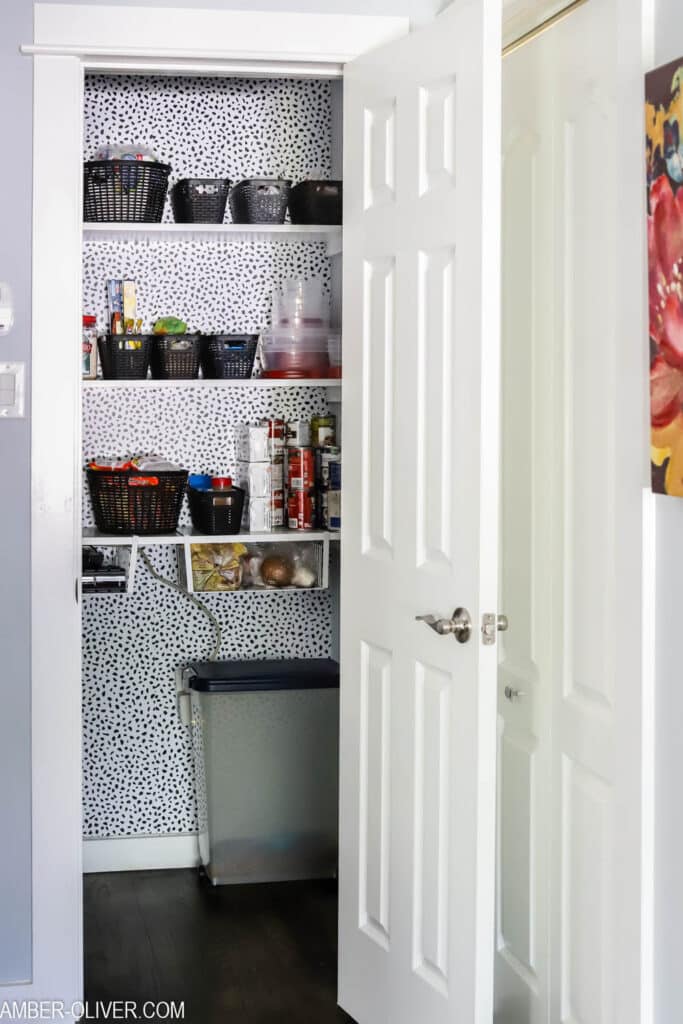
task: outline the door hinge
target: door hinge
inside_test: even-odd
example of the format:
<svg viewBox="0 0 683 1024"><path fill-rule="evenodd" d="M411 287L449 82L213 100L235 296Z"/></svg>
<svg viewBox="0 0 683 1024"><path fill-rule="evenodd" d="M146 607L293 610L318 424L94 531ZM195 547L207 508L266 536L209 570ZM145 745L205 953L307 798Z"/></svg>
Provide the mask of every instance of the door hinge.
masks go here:
<svg viewBox="0 0 683 1024"><path fill-rule="evenodd" d="M482 624L481 629L483 645L491 645L495 644L497 631L507 631L509 625L507 616L503 614L487 613L482 614Z"/></svg>

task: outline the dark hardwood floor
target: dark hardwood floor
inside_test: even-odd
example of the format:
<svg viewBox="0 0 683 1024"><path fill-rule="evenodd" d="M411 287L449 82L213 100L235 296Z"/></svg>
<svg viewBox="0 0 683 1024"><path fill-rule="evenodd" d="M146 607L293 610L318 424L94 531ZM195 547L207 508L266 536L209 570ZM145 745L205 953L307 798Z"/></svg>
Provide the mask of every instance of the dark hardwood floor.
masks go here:
<svg viewBox="0 0 683 1024"><path fill-rule="evenodd" d="M348 1024L352 1019L336 1007L337 903L336 883L316 882L213 887L199 881L195 870L170 870L85 875L85 989L90 1013L96 1001L133 1000L138 1002L184 1000L187 1024Z"/></svg>

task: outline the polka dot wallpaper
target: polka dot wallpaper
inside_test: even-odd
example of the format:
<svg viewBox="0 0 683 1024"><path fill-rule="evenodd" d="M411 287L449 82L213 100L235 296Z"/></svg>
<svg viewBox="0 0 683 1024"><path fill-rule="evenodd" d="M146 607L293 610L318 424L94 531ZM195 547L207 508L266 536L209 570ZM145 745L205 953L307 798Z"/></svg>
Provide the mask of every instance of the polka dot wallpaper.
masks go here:
<svg viewBox="0 0 683 1024"><path fill-rule="evenodd" d="M154 581L143 564L138 565L134 595L89 596L83 600L84 832L88 838L183 833L197 828L190 729L181 725L176 712L174 673L180 664L207 656L214 642L211 623L181 595ZM84 147L87 160L103 142L145 144L173 168L171 182L186 176L281 176L294 179L330 175L330 85L326 82L87 75ZM268 321L272 289L285 277L322 275L329 287L329 265L321 243L102 241L84 244L84 309L105 323L107 277L130 277L138 281L139 313L147 329L159 315L182 315L193 330L255 331ZM88 388L83 391L83 458L125 456L135 452L157 452L195 471L233 471L235 460L235 425L275 414L299 419L327 409L324 389L230 389L220 385L197 388ZM204 595L223 628L222 658L322 657L331 654L332 595L319 592ZM147 551L157 571L177 579L176 550L150 546ZM89 499L84 486L84 523L92 524ZM172 220L168 199L163 219Z"/></svg>

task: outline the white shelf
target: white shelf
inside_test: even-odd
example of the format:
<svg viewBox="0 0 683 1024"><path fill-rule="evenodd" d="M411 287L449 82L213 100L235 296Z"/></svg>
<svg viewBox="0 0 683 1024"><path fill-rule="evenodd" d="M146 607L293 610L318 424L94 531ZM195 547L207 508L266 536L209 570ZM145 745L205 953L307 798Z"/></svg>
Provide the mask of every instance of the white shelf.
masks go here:
<svg viewBox="0 0 683 1024"><path fill-rule="evenodd" d="M329 256L336 255L342 250L342 226L277 224L273 225L255 224L189 224L167 223L99 223L89 222L83 224L83 239L87 241L177 241L181 240L204 241L219 239L241 242L295 242L306 241L326 243Z"/></svg>
<svg viewBox="0 0 683 1024"><path fill-rule="evenodd" d="M232 388L254 387L260 389L313 388L341 388L342 378L301 379L279 378L218 379L195 379L163 380L148 379L130 380L121 379L113 380L82 380L82 387L87 388L112 388L116 389L139 388L149 389L154 388L207 388L211 387Z"/></svg>
<svg viewBox="0 0 683 1024"><path fill-rule="evenodd" d="M174 534L134 536L130 535L109 535L100 533L95 527L84 527L82 533L82 545L92 545L104 547L115 546L131 546L135 540L138 548L159 545L183 546L187 543L194 544L238 543L262 543L336 541L340 539L340 532L317 530L302 531L285 529L280 529L265 533L246 533L226 535L206 535L198 533L191 527L182 527Z"/></svg>

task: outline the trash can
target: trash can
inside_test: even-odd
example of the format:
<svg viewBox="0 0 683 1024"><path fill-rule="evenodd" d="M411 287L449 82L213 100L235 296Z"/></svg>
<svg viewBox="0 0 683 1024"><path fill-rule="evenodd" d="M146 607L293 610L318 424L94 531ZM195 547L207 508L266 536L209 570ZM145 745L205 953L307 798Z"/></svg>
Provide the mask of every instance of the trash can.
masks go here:
<svg viewBox="0 0 683 1024"><path fill-rule="evenodd" d="M199 822L200 859L212 884L285 881L336 876L337 866L338 826L339 665L331 659L299 659L283 661L192 662L183 671L183 687L191 693L193 750Z"/></svg>

